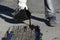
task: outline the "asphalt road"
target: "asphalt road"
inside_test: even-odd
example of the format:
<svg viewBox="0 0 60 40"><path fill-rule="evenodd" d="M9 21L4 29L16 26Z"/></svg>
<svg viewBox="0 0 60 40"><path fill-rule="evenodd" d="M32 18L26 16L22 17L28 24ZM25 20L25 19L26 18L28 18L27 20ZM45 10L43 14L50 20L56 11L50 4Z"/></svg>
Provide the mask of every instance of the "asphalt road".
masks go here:
<svg viewBox="0 0 60 40"><path fill-rule="evenodd" d="M57 25L54 27L52 27L48 26L46 22L49 22L45 19L44 12L44 2L43 4L44 0L28 0L28 3L27 3L30 11L32 12L32 24L37 25L39 25L42 33L43 33L43 35L42 39L45 40L60 40L60 13L56 13L57 21ZM1 40L1 38L5 35L6 31L10 28L9 27L16 26L20 25L19 26L24 24L22 23L18 23L20 24L11 23L14 21L12 20L13 18L11 15L12 12L13 14L13 9L16 9L17 7L17 0L0 0L0 40ZM60 1L60 0L54 0L54 4L55 10L59 9L60 11L60 3L59 5ZM27 23L28 25L28 21L24 21ZM7 9L6 10L6 8L7 8ZM11 12L11 10L12 10L12 11ZM40 15L40 13L41 13L41 14Z"/></svg>
<svg viewBox="0 0 60 40"><path fill-rule="evenodd" d="M41 10L43 13L44 9L44 0L28 0L27 4L29 8L30 11L33 12L37 13L41 13ZM17 1L19 0L0 0L0 5L4 5L14 9L17 8ZM60 8L60 0L52 0L54 5L55 10Z"/></svg>

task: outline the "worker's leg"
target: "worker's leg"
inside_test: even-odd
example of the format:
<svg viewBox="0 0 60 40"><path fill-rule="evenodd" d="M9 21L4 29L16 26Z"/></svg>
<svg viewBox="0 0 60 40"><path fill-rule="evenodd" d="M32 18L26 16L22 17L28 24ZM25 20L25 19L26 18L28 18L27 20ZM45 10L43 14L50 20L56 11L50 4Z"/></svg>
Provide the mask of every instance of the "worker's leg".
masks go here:
<svg viewBox="0 0 60 40"><path fill-rule="evenodd" d="M29 12L26 2L27 4L27 0L18 0L18 4L17 2L18 6L16 10L16 14L17 13L14 17L15 21L20 21L20 22L29 18L29 20L31 15L30 10Z"/></svg>
<svg viewBox="0 0 60 40"><path fill-rule="evenodd" d="M25 10L27 17L30 19L31 14L29 10L28 11L27 0L19 0L19 1L18 5L20 10Z"/></svg>
<svg viewBox="0 0 60 40"><path fill-rule="evenodd" d="M45 15L46 19L48 19L50 23L51 26L55 26L56 22L56 16L54 10L53 4L53 0L44 0L45 8Z"/></svg>

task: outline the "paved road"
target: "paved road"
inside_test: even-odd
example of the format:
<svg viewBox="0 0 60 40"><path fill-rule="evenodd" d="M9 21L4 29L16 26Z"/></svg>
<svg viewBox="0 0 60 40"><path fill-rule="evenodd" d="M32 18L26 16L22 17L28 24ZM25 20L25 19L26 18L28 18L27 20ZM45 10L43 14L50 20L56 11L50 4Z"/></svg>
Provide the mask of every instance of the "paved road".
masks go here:
<svg viewBox="0 0 60 40"><path fill-rule="evenodd" d="M31 12L40 13L41 13L41 10L43 13L44 9L44 0L28 0L27 4ZM0 4L3 5L10 7L14 9L17 7L17 1L19 0L0 0ZM59 9L60 7L60 0L53 0L53 2L55 9Z"/></svg>
<svg viewBox="0 0 60 40"><path fill-rule="evenodd" d="M42 38L43 40L60 40L60 19L59 18L60 18L60 13L56 13L56 16L57 16L57 25L55 27L50 27L46 24L47 21L45 20L45 18L44 18L44 14L43 14L44 12L43 10L44 8L43 8L45 6L43 5L43 0L32 0L31 1L30 0L28 1L29 2L28 4L29 4L28 6L31 6L29 8L32 13L32 16L33 18L32 18L32 24L34 24L34 25L39 25L42 33L43 33L43 37ZM12 11L11 10L15 9L17 7L17 0L0 0L0 40L1 40L2 37L5 35L5 33L9 29L9 27L16 26L19 25L20 26L20 25L23 25L23 23L15 24L15 23L14 24L12 19L14 18L11 16ZM59 3L60 3L60 0L54 0L55 9L60 9ZM28 24L28 21L25 21ZM38 5L35 5L35 4L38 4ZM5 5L6 7L4 7ZM5 8L7 8L7 9L5 9ZM2 10L1 7L2 7ZM39 2L39 1L41 1ZM31 3L31 2L33 2ZM4 11L4 10L6 10ZM4 8L4 9L3 9ZM8 9L8 10L7 10ZM9 10L10 10L10 11ZM31 10L32 10L32 11ZM38 13L38 14L37 14ZM40 13L41 13L41 14Z"/></svg>

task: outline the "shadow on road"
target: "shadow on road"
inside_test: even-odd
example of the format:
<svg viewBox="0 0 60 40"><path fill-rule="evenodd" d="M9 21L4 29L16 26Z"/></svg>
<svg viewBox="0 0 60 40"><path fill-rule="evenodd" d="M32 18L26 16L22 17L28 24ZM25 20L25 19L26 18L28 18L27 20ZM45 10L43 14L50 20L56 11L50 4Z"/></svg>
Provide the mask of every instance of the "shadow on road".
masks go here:
<svg viewBox="0 0 60 40"><path fill-rule="evenodd" d="M6 6L0 5L0 14L3 14L8 16L13 17L12 13L15 11L15 10ZM9 23L14 23L12 24L17 23L24 23L22 22L15 22L14 19L7 18L1 15L0 16L0 18L4 19L5 21Z"/></svg>
<svg viewBox="0 0 60 40"><path fill-rule="evenodd" d="M45 19L36 17L34 16L32 16L32 20L33 19L43 22L47 25L50 26L49 21Z"/></svg>
<svg viewBox="0 0 60 40"><path fill-rule="evenodd" d="M12 17L14 16L12 14L14 11L15 10L6 6L0 5L0 14L4 14L9 16Z"/></svg>
<svg viewBox="0 0 60 40"><path fill-rule="evenodd" d="M10 19L5 17L1 15L0 16L0 17L6 21L6 22L15 24L20 23L25 23L23 22L15 22L14 19Z"/></svg>
<svg viewBox="0 0 60 40"><path fill-rule="evenodd" d="M11 8L4 6L0 5L0 14L4 14L9 16L12 17L13 17L12 12L16 11ZM14 23L12 24L17 23L24 23L22 22L15 22L14 19L7 18L1 15L0 16L1 18L5 20L5 21L9 23ZM45 19L36 17L34 16L32 16L32 20L33 19L43 22L47 25L50 26L49 23L49 21Z"/></svg>

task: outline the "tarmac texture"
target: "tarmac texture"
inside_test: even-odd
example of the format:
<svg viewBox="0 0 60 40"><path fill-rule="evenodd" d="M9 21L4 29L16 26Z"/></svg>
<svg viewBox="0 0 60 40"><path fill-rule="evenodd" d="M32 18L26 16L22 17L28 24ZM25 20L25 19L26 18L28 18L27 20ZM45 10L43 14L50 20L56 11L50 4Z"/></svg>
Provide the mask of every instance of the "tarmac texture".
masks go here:
<svg viewBox="0 0 60 40"><path fill-rule="evenodd" d="M42 36L42 40L60 40L60 5L59 2L60 2L60 0L54 0L54 7L56 12L56 17L57 17L57 23L55 27L50 27L47 20L45 19L45 14L44 14L44 0L28 0L28 3L27 4L28 4L29 9L31 12L32 13L32 19L31 20L32 20L32 24L37 25L40 27L41 33L44 35ZM13 19L13 15L12 14L17 7L17 0L0 0L0 40L2 40L2 39L4 37L7 30L10 28L10 30L9 31L11 31L13 29L14 26L20 26L21 28L23 28L23 26L29 24L28 20L25 20L24 22L21 22L21 23L15 23ZM29 29L28 31L29 31L28 34L30 33L31 34L31 30ZM31 38L34 40L34 37ZM32 34L34 34L34 32ZM31 35L34 36L34 35ZM22 37L22 36L19 36ZM21 25L23 25L21 26ZM22 31L24 31L22 30ZM26 34L26 33L24 35ZM25 37L23 39L25 38ZM30 31L29 30L30 30Z"/></svg>

